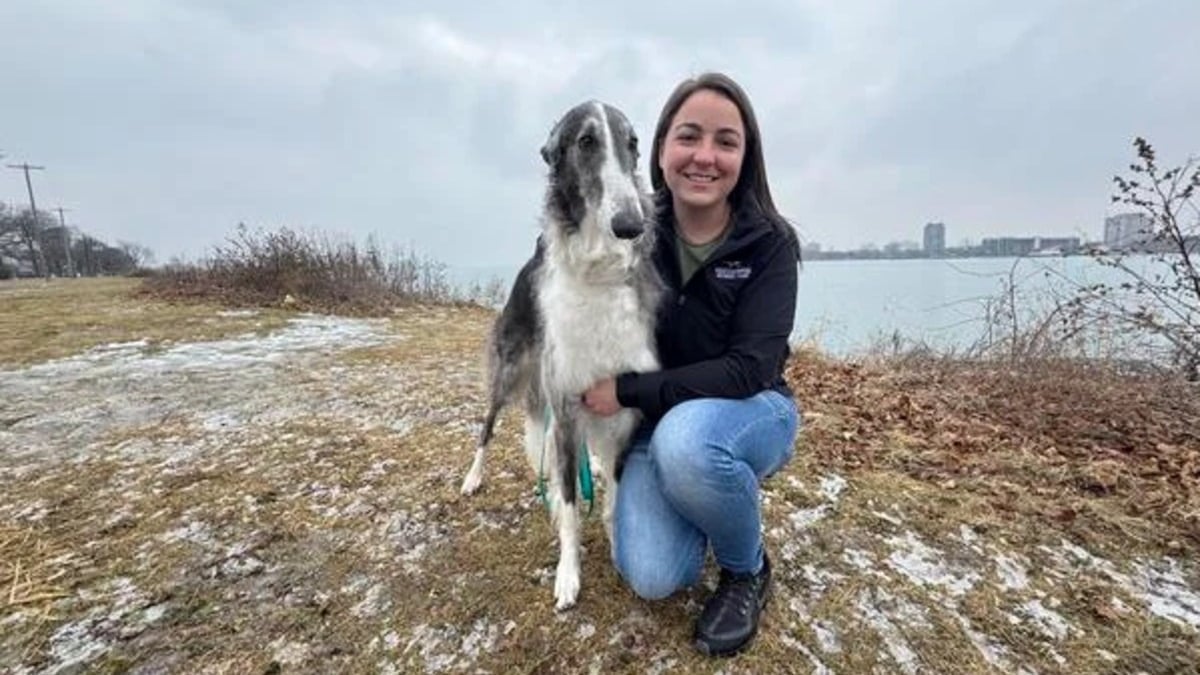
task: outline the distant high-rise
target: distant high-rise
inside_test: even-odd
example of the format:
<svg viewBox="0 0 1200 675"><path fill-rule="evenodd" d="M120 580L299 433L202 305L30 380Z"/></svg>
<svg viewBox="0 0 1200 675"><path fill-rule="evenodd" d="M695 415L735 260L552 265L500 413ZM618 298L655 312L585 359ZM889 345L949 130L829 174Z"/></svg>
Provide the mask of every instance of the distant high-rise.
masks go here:
<svg viewBox="0 0 1200 675"><path fill-rule="evenodd" d="M940 256L944 254L945 250L945 227L944 223L938 222L932 222L925 225L923 235L923 249L926 255L931 256Z"/></svg>
<svg viewBox="0 0 1200 675"><path fill-rule="evenodd" d="M1149 216L1143 213L1135 212L1114 215L1105 219L1104 232L1104 245L1115 248L1123 248L1144 243L1150 239L1153 233L1153 223Z"/></svg>

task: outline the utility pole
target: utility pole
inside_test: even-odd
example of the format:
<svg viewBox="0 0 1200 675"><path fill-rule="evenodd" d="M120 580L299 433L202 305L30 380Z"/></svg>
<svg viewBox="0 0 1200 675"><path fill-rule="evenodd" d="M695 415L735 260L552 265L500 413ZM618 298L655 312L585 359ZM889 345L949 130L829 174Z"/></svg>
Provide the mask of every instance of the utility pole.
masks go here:
<svg viewBox="0 0 1200 675"><path fill-rule="evenodd" d="M71 277L75 276L71 253L71 245L70 238L65 221L64 212L71 209L66 209L63 207L59 206L51 210L57 211L60 217L63 244L66 260L66 268L65 272L66 276Z"/></svg>
<svg viewBox="0 0 1200 675"><path fill-rule="evenodd" d="M41 246L41 242L38 224L38 218L35 199L29 172L32 170L44 170L45 167L31 165L27 163L20 164L11 164L7 166L10 168L23 170L31 206L31 226L32 230L31 234L34 242L36 244L35 251L40 270L45 277L49 279L49 272L47 268Z"/></svg>

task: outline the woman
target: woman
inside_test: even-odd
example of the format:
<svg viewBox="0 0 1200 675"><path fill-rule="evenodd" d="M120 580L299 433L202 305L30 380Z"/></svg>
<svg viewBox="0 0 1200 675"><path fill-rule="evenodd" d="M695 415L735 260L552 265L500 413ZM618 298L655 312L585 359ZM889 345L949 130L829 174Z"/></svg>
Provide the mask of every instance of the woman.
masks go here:
<svg viewBox="0 0 1200 675"><path fill-rule="evenodd" d="M662 598L699 581L708 545L720 569L720 583L696 622L694 640L699 650L714 655L734 654L753 640L770 585L771 565L762 541L759 483L790 460L799 423L798 409L783 376L796 303L799 245L792 227L777 213L768 186L757 121L747 96L735 81L717 72L681 82L666 102L656 127L651 154L651 181L658 207L656 263L669 289L656 332L662 370L648 373L627 373L596 383L583 395L584 404L595 414L611 415L622 407L639 408L646 419L625 460L614 516L614 563L636 593L646 599Z"/></svg>

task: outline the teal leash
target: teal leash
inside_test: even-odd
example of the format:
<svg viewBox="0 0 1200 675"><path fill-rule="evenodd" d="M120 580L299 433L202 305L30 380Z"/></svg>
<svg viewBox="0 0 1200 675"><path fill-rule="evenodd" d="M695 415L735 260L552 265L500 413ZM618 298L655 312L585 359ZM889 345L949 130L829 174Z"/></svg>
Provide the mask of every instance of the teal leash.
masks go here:
<svg viewBox="0 0 1200 675"><path fill-rule="evenodd" d="M587 514L590 518L594 504L594 493L593 476L590 465L590 458L586 440L580 443L578 463L578 478L583 499L587 501L589 506ZM546 422L543 432L544 438L537 479L537 493L542 504L548 509L549 505L546 494L546 484L544 467L548 434L552 412L547 405Z"/></svg>

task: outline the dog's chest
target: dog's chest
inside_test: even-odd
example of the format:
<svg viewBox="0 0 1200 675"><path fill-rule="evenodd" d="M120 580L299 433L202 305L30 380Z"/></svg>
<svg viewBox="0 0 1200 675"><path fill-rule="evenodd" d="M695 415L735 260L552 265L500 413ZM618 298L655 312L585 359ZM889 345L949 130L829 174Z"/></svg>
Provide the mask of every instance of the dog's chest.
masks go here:
<svg viewBox="0 0 1200 675"><path fill-rule="evenodd" d="M652 352L651 342L653 337L647 314L640 305L638 293L630 286L593 286L568 277L551 277L546 280L539 295L549 356L561 367L577 372L585 378L624 369L653 367L646 359Z"/></svg>

